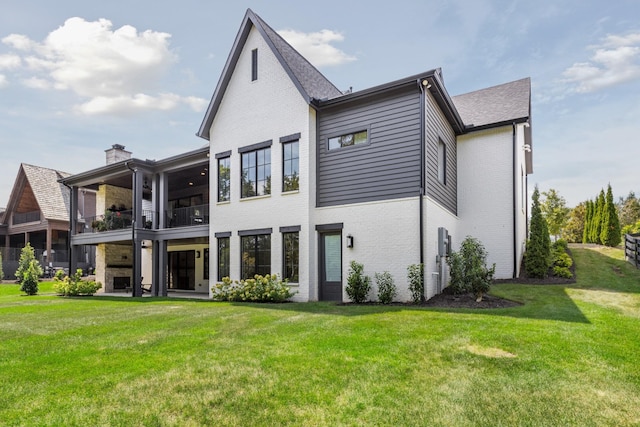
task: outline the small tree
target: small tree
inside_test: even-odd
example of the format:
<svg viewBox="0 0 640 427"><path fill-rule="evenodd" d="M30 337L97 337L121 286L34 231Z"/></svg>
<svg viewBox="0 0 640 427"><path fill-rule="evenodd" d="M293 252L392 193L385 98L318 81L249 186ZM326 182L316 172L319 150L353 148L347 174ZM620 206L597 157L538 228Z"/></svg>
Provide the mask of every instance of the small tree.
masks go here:
<svg viewBox="0 0 640 427"><path fill-rule="evenodd" d="M454 291L460 293L471 291L476 297L477 302L482 301L483 295L489 291L492 279L495 272L495 264L489 269L486 265L487 251L480 241L468 235L461 244L461 248L459 252L454 252L447 260L450 266L451 284L455 287Z"/></svg>
<svg viewBox="0 0 640 427"><path fill-rule="evenodd" d="M553 235L557 240L567 223L568 215L570 210L566 206L566 201L555 189L551 189L548 191L542 193L544 200L541 204L541 211L547 223L549 233Z"/></svg>
<svg viewBox="0 0 640 427"><path fill-rule="evenodd" d="M412 299L413 303L418 304L424 301L424 265L420 263L421 264L415 264L409 265L407 269L407 273L409 284L409 289L412 295Z"/></svg>
<svg viewBox="0 0 640 427"><path fill-rule="evenodd" d="M605 207L605 195L604 190L601 190L595 202L595 206L594 215L592 221L592 226L591 237L592 243L601 244L601 233Z"/></svg>
<svg viewBox="0 0 640 427"><path fill-rule="evenodd" d="M367 300L366 299L371 287L370 282L370 277L363 274L363 264L358 263L355 261L351 261L349 272L347 279L347 285L346 290L347 294L352 301L356 303L361 303Z"/></svg>
<svg viewBox="0 0 640 427"><path fill-rule="evenodd" d="M604 209L603 208L602 224L600 236L600 240L602 244L610 247L614 247L619 245L621 241L621 230L616 207L614 201L610 183L607 190Z"/></svg>
<svg viewBox="0 0 640 427"><path fill-rule="evenodd" d="M579 243L583 242L587 206L585 202L582 202L572 209L570 211L566 225L562 233L562 237L569 242L574 243Z"/></svg>
<svg viewBox="0 0 640 427"><path fill-rule="evenodd" d="M392 302L397 293L396 287L394 283L392 275L387 271L381 273L375 273L374 276L377 287L377 293L379 301L384 304L388 304Z"/></svg>
<svg viewBox="0 0 640 427"><path fill-rule="evenodd" d="M530 225L530 235L526 245L525 264L525 270L530 277L543 278L548 274L551 258L551 244L546 222L542 216L539 199L539 191L536 185L532 198L532 207Z"/></svg>
<svg viewBox="0 0 640 427"><path fill-rule="evenodd" d="M592 200L588 200L584 203L586 204L584 224L583 228L583 232L582 243L591 243L591 228L593 217L593 212L594 208Z"/></svg>
<svg viewBox="0 0 640 427"><path fill-rule="evenodd" d="M22 283L24 275L29 268L33 260L35 262L34 267L38 273L37 277L39 278L42 274L42 269L39 263L35 258L34 248L33 248L28 241L21 251L21 253L18 264L18 268L15 274L19 282Z"/></svg>
<svg viewBox="0 0 640 427"><path fill-rule="evenodd" d="M21 274L21 286L20 290L24 292L28 295L34 295L38 293L38 281L41 274L42 270L36 260L32 260L29 265Z"/></svg>

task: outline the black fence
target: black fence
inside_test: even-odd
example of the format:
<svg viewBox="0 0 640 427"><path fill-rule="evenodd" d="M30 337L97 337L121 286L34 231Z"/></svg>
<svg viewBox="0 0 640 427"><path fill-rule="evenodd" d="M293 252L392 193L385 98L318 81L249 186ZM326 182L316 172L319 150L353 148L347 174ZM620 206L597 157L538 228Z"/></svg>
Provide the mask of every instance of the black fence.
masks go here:
<svg viewBox="0 0 640 427"><path fill-rule="evenodd" d="M638 268L640 268L640 234L625 234L625 258L634 265Z"/></svg>
<svg viewBox="0 0 640 427"><path fill-rule="evenodd" d="M66 250L52 250L51 256L47 256L46 251L41 249L34 249L35 260L39 261L45 273L49 271L62 268L68 269L69 261L69 252ZM0 247L0 254L2 254L2 267L5 280L11 280L15 278L15 273L17 269L22 248L10 247ZM75 253L75 259L77 266L87 273L92 272L95 265L95 247L91 246L80 246Z"/></svg>

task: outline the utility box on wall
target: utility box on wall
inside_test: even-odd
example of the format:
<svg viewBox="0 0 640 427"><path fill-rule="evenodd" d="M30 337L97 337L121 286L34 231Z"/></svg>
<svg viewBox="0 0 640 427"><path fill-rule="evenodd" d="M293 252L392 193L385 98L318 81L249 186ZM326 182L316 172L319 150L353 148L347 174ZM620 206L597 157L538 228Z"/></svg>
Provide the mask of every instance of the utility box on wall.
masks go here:
<svg viewBox="0 0 640 427"><path fill-rule="evenodd" d="M438 227L438 257L444 257L449 256L451 252L451 239L446 228L442 227Z"/></svg>

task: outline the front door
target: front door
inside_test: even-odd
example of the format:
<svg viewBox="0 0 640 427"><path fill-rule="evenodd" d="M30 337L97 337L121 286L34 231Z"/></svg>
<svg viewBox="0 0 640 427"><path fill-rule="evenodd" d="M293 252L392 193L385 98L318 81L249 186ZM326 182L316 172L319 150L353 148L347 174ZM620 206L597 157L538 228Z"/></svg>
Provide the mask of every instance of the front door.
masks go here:
<svg viewBox="0 0 640 427"><path fill-rule="evenodd" d="M168 252L169 273L169 289L176 290L195 290L195 250L190 250L186 251L176 251Z"/></svg>
<svg viewBox="0 0 640 427"><path fill-rule="evenodd" d="M329 232L320 234L320 248L319 252L320 260L320 275L319 298L322 301L342 301L342 247L341 232Z"/></svg>

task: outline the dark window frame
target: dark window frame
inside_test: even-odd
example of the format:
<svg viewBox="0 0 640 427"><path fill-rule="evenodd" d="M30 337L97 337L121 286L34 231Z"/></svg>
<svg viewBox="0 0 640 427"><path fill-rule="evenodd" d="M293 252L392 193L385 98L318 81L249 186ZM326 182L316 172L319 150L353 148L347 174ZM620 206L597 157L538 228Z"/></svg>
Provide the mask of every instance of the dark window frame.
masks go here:
<svg viewBox="0 0 640 427"><path fill-rule="evenodd" d="M222 235L216 236L217 242L217 279L220 283L224 277L230 277L230 234L221 234Z"/></svg>
<svg viewBox="0 0 640 427"><path fill-rule="evenodd" d="M240 279L251 279L258 274L264 276L271 273L271 232L267 233L246 234L249 232L239 232L240 240ZM247 262L250 258L253 254L253 265ZM245 258L245 247L248 253ZM256 230L257 231L264 231L268 229Z"/></svg>
<svg viewBox="0 0 640 427"><path fill-rule="evenodd" d="M300 167L299 143L299 140L292 140L290 141L282 142L282 192L299 191L300 187L299 183L300 175L299 171ZM287 174L287 166L289 166L292 173ZM293 147L295 147L295 158L294 155L294 151ZM289 153L291 157L286 157Z"/></svg>
<svg viewBox="0 0 640 427"><path fill-rule="evenodd" d="M240 192L241 199L270 195L271 191L271 149L272 141L270 140L248 146L239 148L238 151L241 155L240 181L241 185ZM260 155L261 151L263 154L264 163L260 164ZM261 171L264 176L264 180L259 180ZM248 184L252 187L252 191L248 191ZM262 191L259 190L262 183Z"/></svg>
<svg viewBox="0 0 640 427"><path fill-rule="evenodd" d="M258 49L256 48L251 51L251 81L256 81L258 78Z"/></svg>
<svg viewBox="0 0 640 427"><path fill-rule="evenodd" d="M231 191L231 166L230 153L229 155L222 157L217 158L218 167L217 168L217 202L226 202L230 201ZM224 197L222 193L223 189L222 185L223 179L221 176L221 172L222 162L225 162L228 169L226 177L224 178L224 182L226 182L226 197Z"/></svg>
<svg viewBox="0 0 640 427"><path fill-rule="evenodd" d="M447 146L443 139L439 137L438 141L437 152L437 160L438 164L437 175L438 181L443 185L447 185Z"/></svg>
<svg viewBox="0 0 640 427"><path fill-rule="evenodd" d="M336 134L328 136L326 142L326 148L328 152L335 152L343 149L347 149L357 147L362 147L367 146L371 144L371 131L370 126L361 127L363 126L357 128ZM345 145L342 141L337 142L341 145L332 147L332 141L338 140L341 138L345 138L349 136L351 136L354 138L354 142L350 144ZM355 142L356 134L366 133L366 140L359 142Z"/></svg>
<svg viewBox="0 0 640 427"><path fill-rule="evenodd" d="M282 280L286 279L292 283L298 283L299 281L300 262L299 251L300 247L299 243L301 226L289 226L285 227L280 227L280 231L282 235ZM294 243L295 241L294 260L288 253L289 248L288 244ZM295 237L295 240L287 240Z"/></svg>

